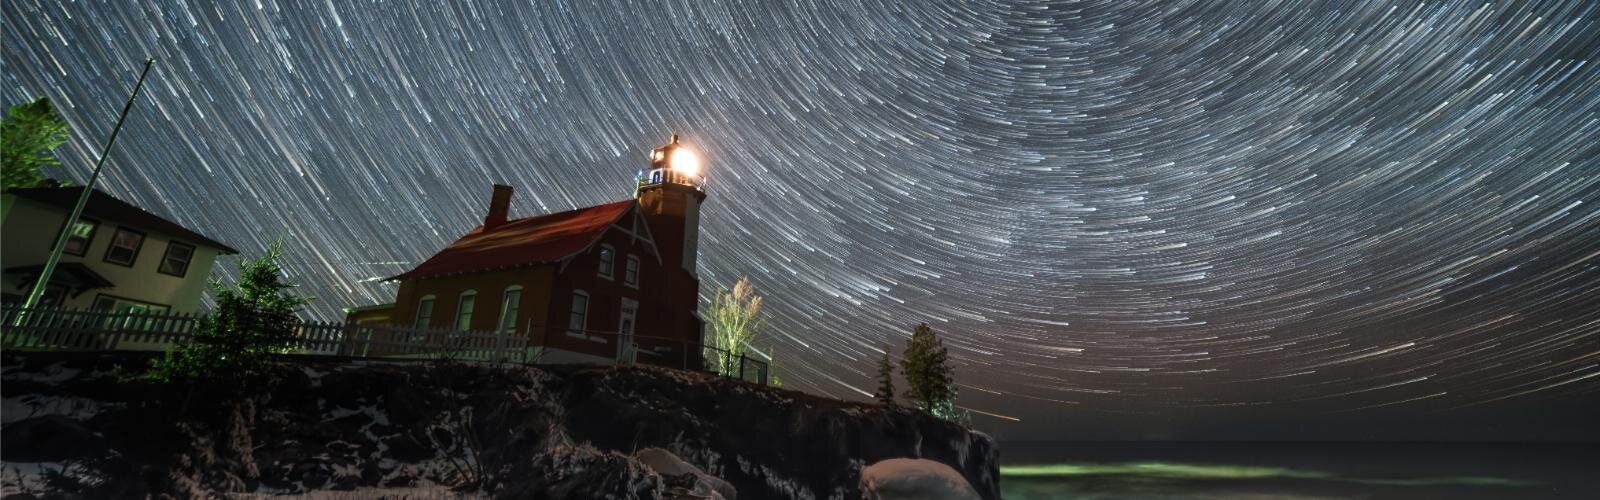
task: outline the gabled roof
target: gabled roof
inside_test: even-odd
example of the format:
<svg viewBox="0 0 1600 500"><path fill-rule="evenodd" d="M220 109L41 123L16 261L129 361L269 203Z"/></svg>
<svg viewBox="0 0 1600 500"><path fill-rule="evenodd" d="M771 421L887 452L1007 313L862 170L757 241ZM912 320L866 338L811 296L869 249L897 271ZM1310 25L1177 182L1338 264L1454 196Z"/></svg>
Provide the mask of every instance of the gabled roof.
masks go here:
<svg viewBox="0 0 1600 500"><path fill-rule="evenodd" d="M168 235L176 239L218 249L224 254L237 254L237 249L211 239L171 221L153 214L96 189L91 194L83 213L85 217L104 221L108 221ZM10 188L6 193L61 209L65 213L71 213L83 188L79 186L67 187Z"/></svg>
<svg viewBox="0 0 1600 500"><path fill-rule="evenodd" d="M521 266L558 261L587 249L614 223L635 207L635 199L621 201L563 212L511 220L486 231L483 226L476 227L408 272L389 278L393 280L444 275Z"/></svg>

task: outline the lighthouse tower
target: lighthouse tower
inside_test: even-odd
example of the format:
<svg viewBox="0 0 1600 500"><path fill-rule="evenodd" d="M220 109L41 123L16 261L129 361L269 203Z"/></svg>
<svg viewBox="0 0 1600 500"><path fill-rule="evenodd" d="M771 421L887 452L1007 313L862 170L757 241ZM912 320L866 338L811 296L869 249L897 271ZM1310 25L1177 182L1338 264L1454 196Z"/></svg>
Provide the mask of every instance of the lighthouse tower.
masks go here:
<svg viewBox="0 0 1600 500"><path fill-rule="evenodd" d="M662 259L664 275L660 296L655 299L663 302L662 317L658 317L659 326L666 331L678 331L692 339L689 352L698 358L703 340L704 322L698 314L699 298L699 282L696 262L697 258L700 206L706 198L701 160L695 151L680 143L675 133L670 143L653 150L650 156L650 168L638 174L636 190L637 204Z"/></svg>
<svg viewBox="0 0 1600 500"><path fill-rule="evenodd" d="M677 134L673 134L671 143L652 150L650 168L640 174L637 179L636 196L661 253L664 261L678 264L696 283L698 277L696 263L700 206L706 198L700 158L692 149L680 144Z"/></svg>

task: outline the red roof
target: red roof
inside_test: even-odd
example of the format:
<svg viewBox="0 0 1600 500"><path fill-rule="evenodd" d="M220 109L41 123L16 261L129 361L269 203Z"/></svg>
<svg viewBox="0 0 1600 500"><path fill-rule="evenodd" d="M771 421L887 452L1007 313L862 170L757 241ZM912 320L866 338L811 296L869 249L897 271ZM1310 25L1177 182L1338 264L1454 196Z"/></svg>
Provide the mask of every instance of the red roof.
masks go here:
<svg viewBox="0 0 1600 500"><path fill-rule="evenodd" d="M512 220L487 231L481 226L475 228L413 269L390 279L425 277L521 266L556 261L585 250L613 223L633 207L636 200L632 199L563 212Z"/></svg>

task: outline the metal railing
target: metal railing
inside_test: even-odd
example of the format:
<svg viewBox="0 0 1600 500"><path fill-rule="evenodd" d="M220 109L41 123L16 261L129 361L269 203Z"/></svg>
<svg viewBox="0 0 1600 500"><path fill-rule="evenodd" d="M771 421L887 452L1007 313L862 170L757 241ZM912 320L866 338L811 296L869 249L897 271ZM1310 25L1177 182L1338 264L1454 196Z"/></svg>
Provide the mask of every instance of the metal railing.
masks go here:
<svg viewBox="0 0 1600 500"><path fill-rule="evenodd" d="M705 370L715 372L730 377L765 385L769 385L769 365L767 361L751 357L743 353L730 353L727 349L711 346L704 346Z"/></svg>

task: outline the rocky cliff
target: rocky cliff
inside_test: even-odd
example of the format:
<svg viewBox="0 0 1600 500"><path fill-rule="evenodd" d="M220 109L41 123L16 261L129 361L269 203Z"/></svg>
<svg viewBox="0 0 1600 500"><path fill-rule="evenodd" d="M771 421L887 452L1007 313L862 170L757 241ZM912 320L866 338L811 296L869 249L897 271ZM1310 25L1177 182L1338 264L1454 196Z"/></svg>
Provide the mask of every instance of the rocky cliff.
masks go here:
<svg viewBox="0 0 1600 500"><path fill-rule="evenodd" d="M905 457L935 460L960 472L983 498L999 498L996 448L987 436L914 412L824 398L702 374L642 367L539 367L371 362L308 357L288 359L262 380L245 387L218 383L162 384L138 378L146 359L133 354L9 353L0 358L0 393L4 403L0 434L6 496L113 498L131 496L204 497L226 492L260 495L307 494L349 498L362 496L552 498L705 498L693 474L655 470L635 452L656 447L703 471L700 483L721 478L723 492L742 498L860 499L860 469L883 459Z"/></svg>

